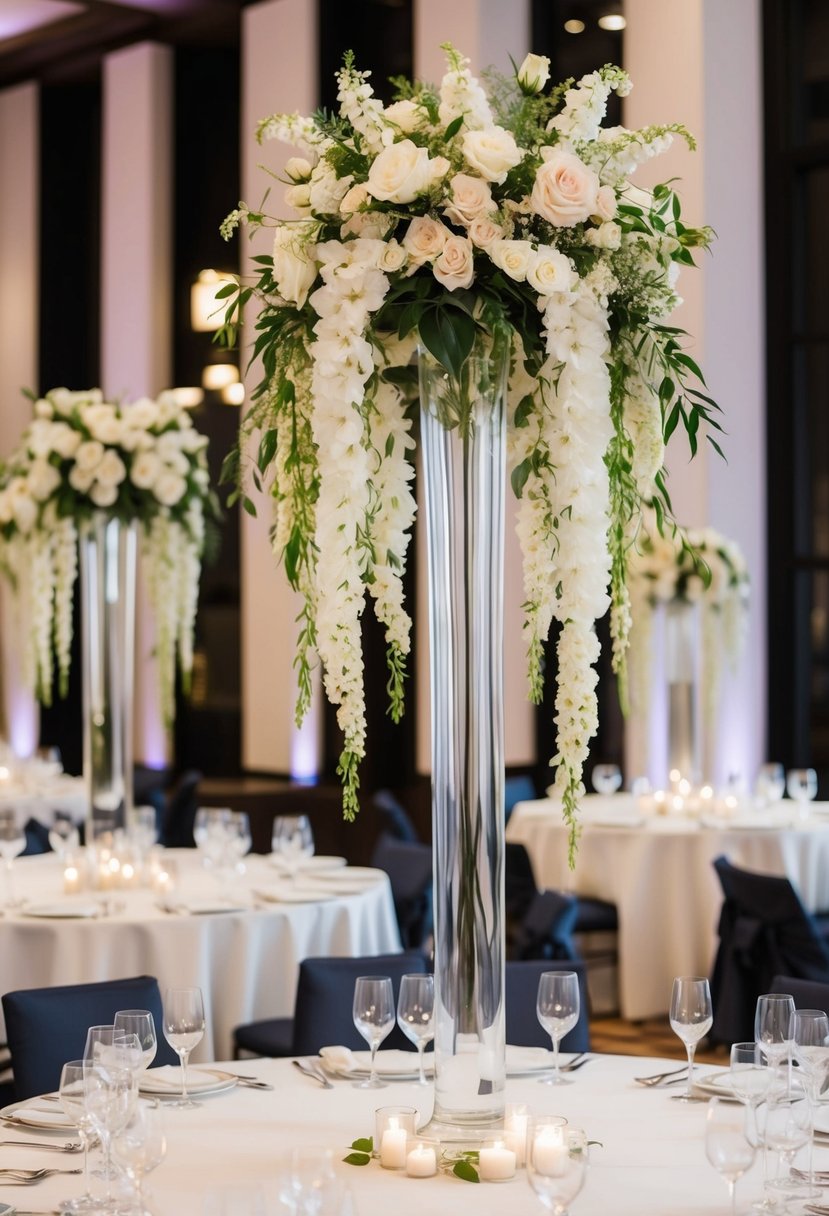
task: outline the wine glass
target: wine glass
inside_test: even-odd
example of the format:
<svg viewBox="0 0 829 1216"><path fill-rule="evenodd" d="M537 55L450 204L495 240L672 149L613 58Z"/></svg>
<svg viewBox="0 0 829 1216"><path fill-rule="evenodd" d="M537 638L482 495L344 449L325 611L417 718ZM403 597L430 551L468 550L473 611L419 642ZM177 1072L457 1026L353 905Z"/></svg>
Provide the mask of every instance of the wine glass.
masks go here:
<svg viewBox="0 0 829 1216"><path fill-rule="evenodd" d="M794 1024L794 1052L799 1068L799 1077L809 1097L812 1115L812 1132L808 1147L808 1180L810 1191L817 1194L812 1153L815 1109L829 1074L829 1018L823 1010L796 1010Z"/></svg>
<svg viewBox="0 0 829 1216"><path fill-rule="evenodd" d="M156 843L158 834L156 811L152 805L133 807L127 832L128 840L142 862Z"/></svg>
<svg viewBox="0 0 829 1216"><path fill-rule="evenodd" d="M566 1034L576 1026L580 1011L580 995L577 973L565 971L545 972L540 976L537 997L537 1016L541 1025L551 1038L554 1057L554 1074L540 1079L542 1084L558 1085L572 1083L572 1078L565 1078L560 1071L559 1046Z"/></svg>
<svg viewBox="0 0 829 1216"><path fill-rule="evenodd" d="M252 837L248 814L244 812L234 812L231 816L229 830L231 853L234 860L234 868L237 874L244 874L244 864L242 859L250 850L252 843Z"/></svg>
<svg viewBox="0 0 829 1216"><path fill-rule="evenodd" d="M620 767L615 764L599 764L593 767L591 775L591 782L596 793L603 795L612 795L621 787L623 778Z"/></svg>
<svg viewBox="0 0 829 1216"><path fill-rule="evenodd" d="M760 996L757 1001L755 1016L755 1040L761 1048L772 1067L776 1067L787 1055L794 1037L795 1013L794 999L788 994L766 994Z"/></svg>
<svg viewBox="0 0 829 1216"><path fill-rule="evenodd" d="M568 1206L583 1188L589 1159L587 1137L581 1129L562 1125L560 1116L542 1116L530 1120L528 1124L526 1158L527 1180L544 1207L558 1216L568 1216Z"/></svg>
<svg viewBox="0 0 829 1216"><path fill-rule="evenodd" d="M394 1025L395 1015L392 984L390 977L366 976L356 978L353 1002L353 1020L358 1031L370 1046L371 1054L370 1077L353 1083L355 1087L376 1089L385 1087L385 1083L380 1081L376 1073L375 1058L380 1043L387 1037Z"/></svg>
<svg viewBox="0 0 829 1216"><path fill-rule="evenodd" d="M314 851L313 834L309 818L305 815L275 816L272 833L272 851L279 857L290 876L294 877L302 860L311 857Z"/></svg>
<svg viewBox="0 0 829 1216"><path fill-rule="evenodd" d="M808 1096L801 1086L788 1090L772 1091L765 1107L765 1118L763 1135L766 1152L778 1153L779 1173L777 1178L764 1184L768 1190L782 1192L788 1200L793 1199L790 1172L796 1154L809 1143L812 1133L812 1109ZM801 1182L796 1188L803 1187Z"/></svg>
<svg viewBox="0 0 829 1216"><path fill-rule="evenodd" d="M746 1107L752 1119L747 1134L757 1148L759 1141L757 1126L757 1109L768 1093L774 1077L774 1070L767 1066L765 1058L760 1048L755 1041L732 1044L730 1055L730 1066L729 1081L733 1093Z"/></svg>
<svg viewBox="0 0 829 1216"><path fill-rule="evenodd" d="M91 1194L89 1183L88 1152L94 1128L86 1107L84 1084L84 1060L74 1060L64 1064L61 1073L58 1092L63 1110L72 1123L77 1128L84 1155L83 1173L85 1190L83 1195L74 1199L61 1201L58 1206L62 1212L75 1213L85 1213L99 1211L99 1200Z"/></svg>
<svg viewBox="0 0 829 1216"><path fill-rule="evenodd" d="M15 895L13 875L13 863L15 858L26 849L26 839L24 830L18 818L16 811L12 809L0 810L0 855L5 863L7 895L6 906L10 908L14 907L20 902Z"/></svg>
<svg viewBox="0 0 829 1216"><path fill-rule="evenodd" d="M142 1071L148 1069L155 1058L157 1051L157 1035L152 1013L147 1010L123 1010L115 1013L113 1025L116 1033L134 1035L138 1038L142 1054Z"/></svg>
<svg viewBox="0 0 829 1216"><path fill-rule="evenodd" d="M816 797L818 789L817 775L814 769L810 768L788 770L786 781L786 789L789 797L797 803L798 809L798 818L805 819L809 816L808 803Z"/></svg>
<svg viewBox="0 0 829 1216"><path fill-rule="evenodd" d="M786 791L786 775L782 764L773 762L761 765L755 784L755 795L762 806L769 806L780 801Z"/></svg>
<svg viewBox="0 0 829 1216"><path fill-rule="evenodd" d="M199 808L195 815L193 831L194 841L201 855L204 866L208 868L220 862L223 853L232 811L228 808Z"/></svg>
<svg viewBox="0 0 829 1216"><path fill-rule="evenodd" d="M88 1116L101 1141L105 1160L105 1168L101 1175L106 1181L106 1211L113 1211L112 1182L115 1172L111 1169L112 1151L112 1137L130 1120L137 1098L137 1086L136 1073L130 1062L128 1053L117 1046L98 1043L99 1052L84 1058L83 1067L84 1100Z"/></svg>
<svg viewBox="0 0 829 1216"><path fill-rule="evenodd" d="M164 1033L167 1040L180 1057L182 1073L182 1096L168 1105L185 1108L192 1108L200 1105L189 1097L187 1089L187 1067L191 1050L202 1040L205 1029L205 1018L203 996L200 988L171 988L166 990L163 1003L164 1023Z"/></svg>
<svg viewBox="0 0 829 1216"><path fill-rule="evenodd" d="M688 1058L688 1074L686 1091L681 1100L692 1101L694 1054L698 1043L708 1032L712 1026L713 1016L711 997L707 978L699 977L676 977L673 984L670 1013L670 1024L672 1029L685 1044Z"/></svg>
<svg viewBox="0 0 829 1216"><path fill-rule="evenodd" d="M398 1001L397 1016L398 1023L403 1032L417 1046L419 1069L419 1084L424 1085L428 1083L425 1076L423 1058L426 1045L434 1038L434 976L427 974L407 974L402 977Z"/></svg>
<svg viewBox="0 0 829 1216"><path fill-rule="evenodd" d="M48 833L48 840L50 846L57 856L58 861L63 865L68 854L79 848L80 839L78 830L75 825L71 816L68 812L56 809L53 813L52 824Z"/></svg>
<svg viewBox="0 0 829 1216"><path fill-rule="evenodd" d="M112 1141L112 1153L114 1162L126 1175L134 1191L134 1216L145 1216L148 1212L143 1187L145 1176L153 1170L163 1161L167 1147L161 1108L155 1102L137 1101L131 1117L114 1135Z"/></svg>
<svg viewBox="0 0 829 1216"><path fill-rule="evenodd" d="M746 1109L714 1096L708 1104L705 1139L706 1155L710 1163L727 1181L732 1215L736 1216L736 1182L752 1165L755 1155L755 1148L746 1134Z"/></svg>
<svg viewBox="0 0 829 1216"><path fill-rule="evenodd" d="M330 1149L314 1146L308 1146L284 1152L277 1161L276 1172L279 1201L287 1211L317 1216L333 1216L340 1213L342 1200L341 1188L335 1173L333 1154Z"/></svg>

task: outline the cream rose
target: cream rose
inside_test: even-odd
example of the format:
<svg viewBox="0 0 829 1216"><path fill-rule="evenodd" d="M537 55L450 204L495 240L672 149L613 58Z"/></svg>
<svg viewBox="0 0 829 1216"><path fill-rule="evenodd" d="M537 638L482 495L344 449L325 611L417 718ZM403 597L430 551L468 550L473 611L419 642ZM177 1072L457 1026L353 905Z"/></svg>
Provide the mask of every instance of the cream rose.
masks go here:
<svg viewBox="0 0 829 1216"><path fill-rule="evenodd" d="M462 173L454 174L449 184L452 192L451 201L445 206L444 211L448 218L454 223L467 227L478 217L494 210L495 206L490 187L485 180Z"/></svg>
<svg viewBox="0 0 829 1216"><path fill-rule="evenodd" d="M576 275L568 258L557 250L547 246L542 246L531 254L527 269L526 282L541 295L550 295L556 292L571 291L575 284Z"/></svg>
<svg viewBox="0 0 829 1216"><path fill-rule="evenodd" d="M52 449L65 459L74 456L82 440L81 434L65 422L54 422L50 430L50 440Z"/></svg>
<svg viewBox="0 0 829 1216"><path fill-rule="evenodd" d="M524 93L533 94L540 92L549 79L550 73L550 58L530 53L526 56L517 73L517 80Z"/></svg>
<svg viewBox="0 0 829 1216"><path fill-rule="evenodd" d="M411 140L405 139L383 149L372 163L366 185L369 193L378 200L399 203L410 203L419 195L425 193L432 181L432 169L426 148L417 147Z"/></svg>
<svg viewBox="0 0 829 1216"><path fill-rule="evenodd" d="M284 200L287 206L291 207L301 211L309 209L311 202L310 185L307 183L299 183L286 188L284 195Z"/></svg>
<svg viewBox="0 0 829 1216"><path fill-rule="evenodd" d="M617 210L617 201L614 189L608 185L602 185L597 194L595 214L600 219L604 221L609 221L615 218Z"/></svg>
<svg viewBox="0 0 829 1216"><path fill-rule="evenodd" d="M30 466L27 477L28 488L33 498L41 502L46 500L59 487L61 480L60 472L54 466L44 459L37 459Z"/></svg>
<svg viewBox="0 0 829 1216"><path fill-rule="evenodd" d="M109 485L96 481L91 487L89 493L94 504L102 508L110 506L116 502L118 495L118 491L117 487L113 485Z"/></svg>
<svg viewBox="0 0 829 1216"><path fill-rule="evenodd" d="M393 126L406 135L410 134L426 124L427 118L425 111L416 102L409 100L401 100L386 107L383 114L384 121Z"/></svg>
<svg viewBox="0 0 829 1216"><path fill-rule="evenodd" d="M369 194L365 183L359 183L351 186L342 199L340 203L340 213L343 215L351 215L358 211L368 203L369 198Z"/></svg>
<svg viewBox="0 0 829 1216"><path fill-rule="evenodd" d="M282 224L276 230L273 252L273 274L280 296L302 308L317 274L317 268L313 260L313 245L308 245L312 225L300 224Z"/></svg>
<svg viewBox="0 0 829 1216"><path fill-rule="evenodd" d="M410 224L403 239L402 244L413 263L420 265L427 261L433 260L439 256L451 234L445 226L428 217L416 217Z"/></svg>
<svg viewBox="0 0 829 1216"><path fill-rule="evenodd" d="M504 232L502 227L487 216L480 216L473 220L468 229L468 235L475 246L484 249L488 249L494 241L503 238Z"/></svg>
<svg viewBox="0 0 829 1216"><path fill-rule="evenodd" d="M586 220L596 209L599 186L599 180L597 174L572 153L553 149L537 171L530 201L534 211L555 226L570 227Z"/></svg>
<svg viewBox="0 0 829 1216"><path fill-rule="evenodd" d="M405 249L395 240L393 239L385 244L382 252L378 261L379 268L387 272L394 272L400 269L405 263L407 259L407 254Z"/></svg>
<svg viewBox="0 0 829 1216"><path fill-rule="evenodd" d="M147 451L141 453L133 460L130 470L130 479L135 486L140 489L151 489L163 469L161 462L155 453Z"/></svg>
<svg viewBox="0 0 829 1216"><path fill-rule="evenodd" d="M509 170L521 161L524 154L510 133L502 128L495 126L482 130L466 131L462 141L462 151L467 163L487 180L498 184L503 183Z"/></svg>
<svg viewBox="0 0 829 1216"><path fill-rule="evenodd" d="M471 286L474 277L473 246L467 238L452 235L448 235L443 250L435 262L433 267L435 278L450 291Z"/></svg>
<svg viewBox="0 0 829 1216"><path fill-rule="evenodd" d="M307 182L310 178L313 171L313 167L307 159L299 157L292 157L288 159L285 168L286 176L294 183L298 183Z"/></svg>
<svg viewBox="0 0 829 1216"><path fill-rule="evenodd" d="M488 250L489 256L495 265L516 281L522 281L526 278L531 256L533 252L530 242L518 240L497 240L492 243Z"/></svg>
<svg viewBox="0 0 829 1216"><path fill-rule="evenodd" d="M170 507L176 505L186 492L186 483L184 479L171 472L164 472L158 478L153 488L155 496L162 505Z"/></svg>
<svg viewBox="0 0 829 1216"><path fill-rule="evenodd" d="M76 452L75 457L77 467L83 471L90 471L97 467L104 455L104 448L102 444L96 440L90 440L80 444Z"/></svg>

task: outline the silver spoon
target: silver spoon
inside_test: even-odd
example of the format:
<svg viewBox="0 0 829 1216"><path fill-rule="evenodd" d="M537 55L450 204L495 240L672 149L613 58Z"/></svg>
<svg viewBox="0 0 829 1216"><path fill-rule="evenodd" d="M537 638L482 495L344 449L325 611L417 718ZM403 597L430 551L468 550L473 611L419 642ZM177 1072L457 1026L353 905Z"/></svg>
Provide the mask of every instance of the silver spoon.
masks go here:
<svg viewBox="0 0 829 1216"><path fill-rule="evenodd" d="M333 1085L321 1071L312 1067L307 1061L303 1062L295 1059L291 1062L301 1073L315 1080L327 1089L334 1089Z"/></svg>

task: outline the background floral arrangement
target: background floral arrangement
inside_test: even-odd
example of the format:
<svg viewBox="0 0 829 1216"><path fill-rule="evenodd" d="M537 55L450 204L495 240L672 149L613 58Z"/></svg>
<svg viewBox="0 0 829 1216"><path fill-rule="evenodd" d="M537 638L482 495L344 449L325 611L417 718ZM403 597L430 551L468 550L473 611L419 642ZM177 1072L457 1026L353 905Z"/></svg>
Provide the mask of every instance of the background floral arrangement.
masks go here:
<svg viewBox="0 0 829 1216"><path fill-rule="evenodd" d="M100 390L73 392L59 387L34 402L34 419L0 473L0 559L16 590L23 640L24 672L42 702L51 704L54 658L57 664L61 696L66 694L70 663L73 593L78 570L78 535L93 513L102 511L127 523L136 520L140 525L141 549L156 626L162 708L168 724L173 718L176 650L185 679L192 669L194 627L206 522L215 517L219 508L209 486L205 437L198 432L171 392L130 404L105 402Z"/></svg>
<svg viewBox="0 0 829 1216"><path fill-rule="evenodd" d="M259 123L258 138L282 140L303 154L287 161L285 202L298 216L282 221L241 203L222 226L226 238L240 225L274 227L273 255L256 257L261 274L254 284L223 289L229 301L223 339L231 343L242 308L254 294L261 303L252 357L261 357L264 375L225 471L249 513L256 509L245 491L245 459L253 433L261 434L252 480L268 488L274 503L273 548L305 602L298 648L299 718L309 703L311 666L318 654L345 739L340 761L346 816L357 810L358 763L364 753L365 725L360 619L367 592L387 633L391 716L400 716L410 629L401 587L413 517L412 410L417 373L408 364L417 341L424 346L461 388L472 349L505 341L513 352L510 385L510 476L520 502L518 532L524 559L525 622L530 695L541 697L542 648L554 617L561 623L558 657L556 784L575 840L575 816L589 740L596 728L596 620L611 606L615 666L623 670L630 618L625 566L643 501L654 499L661 517L669 507L662 472L664 442L681 420L695 451L700 423L717 424L697 366L678 344L681 331L664 323L677 303L676 273L712 235L682 222L679 198L668 185L640 191L627 182L636 167L668 147L676 134L694 143L682 125L602 129L609 94L629 92L629 77L613 65L548 90L549 60L530 54L511 79L488 73L486 92L460 54L447 44L447 71L439 88L398 79L395 103L384 108L348 55L338 75L339 114L275 115Z"/></svg>

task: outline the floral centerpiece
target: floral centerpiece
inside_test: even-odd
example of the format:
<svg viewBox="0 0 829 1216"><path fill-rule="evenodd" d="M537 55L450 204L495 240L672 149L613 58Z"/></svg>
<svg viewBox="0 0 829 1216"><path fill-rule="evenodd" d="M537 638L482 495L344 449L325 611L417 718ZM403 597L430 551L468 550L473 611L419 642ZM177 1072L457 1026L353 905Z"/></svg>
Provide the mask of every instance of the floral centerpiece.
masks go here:
<svg viewBox="0 0 829 1216"><path fill-rule="evenodd" d="M78 573L78 535L98 512L128 523L138 521L150 601L155 614L161 698L165 721L173 721L176 651L185 681L192 669L194 625L206 522L216 514L215 496L210 492L205 439L172 393L128 403L107 403L98 389L75 393L59 387L34 402L34 418L0 472L0 559L16 590L26 678L43 703L51 704L55 660L61 696L67 693L73 623L73 592Z"/></svg>
<svg viewBox="0 0 829 1216"><path fill-rule="evenodd" d="M244 489L245 454L252 432L261 431L254 481L266 476L275 511L272 543L290 582L304 597L298 653L300 717L309 703L311 665L318 654L345 739L340 761L346 816L357 810L358 767L366 741L360 618L368 594L387 633L391 715L400 717L410 628L401 586L415 505L410 489L415 441L410 411L417 376L408 364L416 343L426 349L460 391L445 424L463 430L468 413L468 372L473 354L506 347L510 356L510 477L519 505L518 532L524 559L524 620L530 696L541 697L543 646L554 618L559 622L555 781L574 840L583 766L597 722L595 621L611 608L615 666L622 669L630 624L626 569L643 502L655 499L661 515L670 510L662 474L664 441L681 421L695 450L700 424L718 425L699 370L666 320L677 303L676 276L710 240L711 231L685 224L674 188L636 189L628 180L638 166L666 149L676 135L695 145L679 123L634 130L601 127L610 93L626 96L632 83L613 65L548 89L549 60L530 54L512 79L489 74L487 91L471 73L468 60L447 44L447 71L439 87L399 80L395 102L384 108L349 55L338 75L339 113L275 114L259 123L259 140L280 139L302 154L287 161L285 200L295 217L281 220L241 203L222 225L226 238L241 224L274 229L273 254L256 257L260 272L255 284L223 289L229 301L224 338L232 340L242 306L254 295L260 302L254 351L265 371L225 476L238 479L246 510L256 510Z"/></svg>

